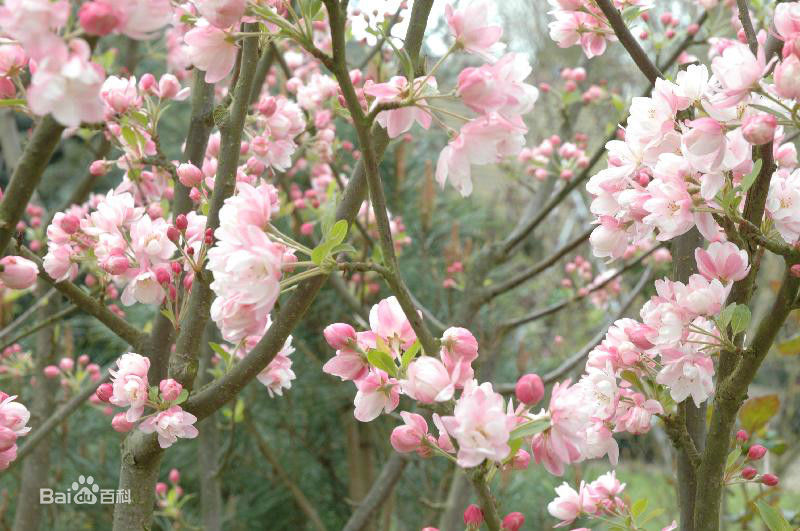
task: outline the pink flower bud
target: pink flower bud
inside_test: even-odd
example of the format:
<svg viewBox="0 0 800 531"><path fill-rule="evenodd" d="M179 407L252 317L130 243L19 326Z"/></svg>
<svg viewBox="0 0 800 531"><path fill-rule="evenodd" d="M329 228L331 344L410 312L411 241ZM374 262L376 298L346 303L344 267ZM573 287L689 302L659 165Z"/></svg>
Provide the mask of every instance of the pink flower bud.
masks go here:
<svg viewBox="0 0 800 531"><path fill-rule="evenodd" d="M470 504L464 512L463 518L466 525L480 526L484 520L484 516L480 507L474 504Z"/></svg>
<svg viewBox="0 0 800 531"><path fill-rule="evenodd" d="M17 256L5 256L0 261L0 266L2 266L2 271L0 271L0 280L8 287L12 289L27 289L35 284L38 273L38 268L35 263L27 259Z"/></svg>
<svg viewBox="0 0 800 531"><path fill-rule="evenodd" d="M203 175L202 170L191 163L183 163L178 166L177 171L179 181L185 186L190 188L195 187L200 185L202 181Z"/></svg>
<svg viewBox="0 0 800 531"><path fill-rule="evenodd" d="M753 479L757 474L757 470L754 468L749 466L742 469L741 474L742 478L749 480Z"/></svg>
<svg viewBox="0 0 800 531"><path fill-rule="evenodd" d="M177 484L180 480L180 475L179 471L175 468L174 468L170 470L168 477L170 482L174 484Z"/></svg>
<svg viewBox="0 0 800 531"><path fill-rule="evenodd" d="M115 415L112 420L112 428L116 431L122 433L126 433L132 430L135 426L135 424L127 421L125 412L120 412Z"/></svg>
<svg viewBox="0 0 800 531"><path fill-rule="evenodd" d="M71 358L66 357L61 359L59 363L59 367L64 371L66 372L71 371L74 367L74 360Z"/></svg>
<svg viewBox="0 0 800 531"><path fill-rule="evenodd" d="M78 361L79 365L83 366L87 365L90 359L88 355L84 354L79 356Z"/></svg>
<svg viewBox="0 0 800 531"><path fill-rule="evenodd" d="M0 425L0 452L4 452L10 449L15 445L17 438L17 433L13 430L5 426Z"/></svg>
<svg viewBox="0 0 800 531"><path fill-rule="evenodd" d="M104 402L108 402L110 398L113 394L113 388L112 384L108 383L103 383L96 390L95 394L100 400Z"/></svg>
<svg viewBox="0 0 800 531"><path fill-rule="evenodd" d="M175 226L181 231L185 231L188 227L188 220L186 215L185 214L181 214L176 217L175 222Z"/></svg>
<svg viewBox="0 0 800 531"><path fill-rule="evenodd" d="M742 429L737 431L736 436L737 441L744 442L746 442L749 438L748 432Z"/></svg>
<svg viewBox="0 0 800 531"><path fill-rule="evenodd" d="M742 132L744 137L750 144L757 145L763 145L773 140L777 124L777 118L773 115L765 113L760 113L748 116L744 120L742 127Z"/></svg>
<svg viewBox="0 0 800 531"><path fill-rule="evenodd" d="M60 371L58 367L54 365L47 365L43 370L44 376L49 379L57 378L60 374Z"/></svg>
<svg viewBox="0 0 800 531"><path fill-rule="evenodd" d="M98 2L92 1L83 4L78 12L78 18L81 26L87 34L95 36L102 36L107 35L115 30L123 21L123 13L110 2Z"/></svg>
<svg viewBox="0 0 800 531"><path fill-rule="evenodd" d="M531 373L522 376L518 381L515 387L515 393L518 400L527 405L532 405L537 403L544 397L544 386L540 377L536 374Z"/></svg>
<svg viewBox="0 0 800 531"><path fill-rule="evenodd" d="M257 106L258 111L263 115L268 118L274 115L277 110L277 100L273 97L268 97L261 101Z"/></svg>
<svg viewBox="0 0 800 531"><path fill-rule="evenodd" d="M162 482L158 482L155 487L155 491L157 495L161 495L162 496L167 494L168 488L167 484Z"/></svg>
<svg viewBox="0 0 800 531"><path fill-rule="evenodd" d="M173 401L177 399L181 393L183 389L182 385L175 380L170 378L160 381L159 387L162 397L166 401Z"/></svg>
<svg viewBox="0 0 800 531"><path fill-rule="evenodd" d="M180 235L181 231L175 226L170 225L167 229L167 236L169 240L175 243L179 243Z"/></svg>
<svg viewBox="0 0 800 531"><path fill-rule="evenodd" d="M775 88L779 95L785 98L792 99L796 99L800 98L800 59L795 55L790 55L776 66L774 73Z"/></svg>
<svg viewBox="0 0 800 531"><path fill-rule="evenodd" d="M767 486L772 487L777 486L779 482L779 478L775 475L767 473L761 476L761 483Z"/></svg>
<svg viewBox="0 0 800 531"><path fill-rule="evenodd" d="M180 82L178 80L173 74L164 74L159 81L159 94L161 99L166 100L174 98L179 92L181 88Z"/></svg>
<svg viewBox="0 0 800 531"><path fill-rule="evenodd" d="M147 92L151 92L157 84L156 80L153 74L149 73L145 73L142 77L139 82L139 87L141 91Z"/></svg>
<svg viewBox="0 0 800 531"><path fill-rule="evenodd" d="M699 32L700 28L699 24L693 23L687 27L687 34L691 36L695 35Z"/></svg>
<svg viewBox="0 0 800 531"><path fill-rule="evenodd" d="M748 459L754 461L762 459L766 454L767 450L763 445L755 444L749 448L748 453Z"/></svg>
<svg viewBox="0 0 800 531"><path fill-rule="evenodd" d="M337 350L343 349L355 343L356 339L356 333L353 327L345 323L335 323L328 326L324 329L323 334L326 340L331 347Z"/></svg>
<svg viewBox="0 0 800 531"><path fill-rule="evenodd" d="M791 266L790 271L791 274L796 277L800 277L800 264L796 264Z"/></svg>
<svg viewBox="0 0 800 531"><path fill-rule="evenodd" d="M525 521L525 518L523 514L519 512L512 512L505 516L502 522L501 529L505 531L517 531L521 528Z"/></svg>
<svg viewBox="0 0 800 531"><path fill-rule="evenodd" d="M521 449L516 452L516 453L512 459L511 465L514 470L526 470L529 466L531 458L530 453L525 450Z"/></svg>
<svg viewBox="0 0 800 531"><path fill-rule="evenodd" d="M106 173L107 169L106 161L102 160L94 160L90 165L89 170L90 174L97 177L102 176Z"/></svg>
<svg viewBox="0 0 800 531"><path fill-rule="evenodd" d="M113 256L108 260L104 266L105 270L112 275L121 275L125 273L128 269L130 265L127 257L123 256Z"/></svg>
<svg viewBox="0 0 800 531"><path fill-rule="evenodd" d="M170 273L168 269L164 267L159 267L155 269L155 273L156 279L159 284L166 284L171 281L171 277Z"/></svg>
<svg viewBox="0 0 800 531"><path fill-rule="evenodd" d="M307 236L313 234L314 229L314 225L311 223L303 223L300 228L300 231L302 235L306 235Z"/></svg>

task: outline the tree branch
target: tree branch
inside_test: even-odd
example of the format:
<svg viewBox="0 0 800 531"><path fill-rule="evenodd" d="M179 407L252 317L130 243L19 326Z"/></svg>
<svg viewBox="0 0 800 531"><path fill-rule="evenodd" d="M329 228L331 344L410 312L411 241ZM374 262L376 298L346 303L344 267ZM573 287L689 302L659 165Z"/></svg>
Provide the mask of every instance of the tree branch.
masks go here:
<svg viewBox="0 0 800 531"><path fill-rule="evenodd" d="M400 478L409 460L407 456L393 452L390 458L383 466L379 475L374 482L369 491L360 503L341 531L360 531L366 526L369 519L372 514L383 502L391 493L395 485Z"/></svg>
<svg viewBox="0 0 800 531"><path fill-rule="evenodd" d="M639 69L652 84L655 84L656 80L664 77L662 73L654 63L649 58L644 50L633 36L626 25L620 13L614 6L610 0L596 0L598 7L602 10L615 34L630 56Z"/></svg>

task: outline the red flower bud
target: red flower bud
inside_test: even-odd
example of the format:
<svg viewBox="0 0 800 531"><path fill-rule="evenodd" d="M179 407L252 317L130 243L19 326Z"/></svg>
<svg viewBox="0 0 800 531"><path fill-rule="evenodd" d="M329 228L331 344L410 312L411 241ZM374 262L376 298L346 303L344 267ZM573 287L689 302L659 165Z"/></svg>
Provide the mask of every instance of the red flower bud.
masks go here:
<svg viewBox="0 0 800 531"><path fill-rule="evenodd" d="M515 393L518 400L527 405L532 405L537 403L544 397L544 386L540 377L536 374L531 373L523 376L519 379L515 387Z"/></svg>
<svg viewBox="0 0 800 531"><path fill-rule="evenodd" d="M771 474L765 474L761 476L761 483L767 486L772 487L777 486L779 482L779 478L775 475Z"/></svg>

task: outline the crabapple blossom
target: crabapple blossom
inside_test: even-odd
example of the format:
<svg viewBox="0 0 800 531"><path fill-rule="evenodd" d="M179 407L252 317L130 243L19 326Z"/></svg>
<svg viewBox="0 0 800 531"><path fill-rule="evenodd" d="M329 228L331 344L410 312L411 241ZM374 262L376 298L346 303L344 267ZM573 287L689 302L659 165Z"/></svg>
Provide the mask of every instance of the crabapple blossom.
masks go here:
<svg viewBox="0 0 800 531"><path fill-rule="evenodd" d="M385 83L375 84L368 80L364 87L364 93L374 98L374 105L390 102L400 102L411 93L430 88L435 90L436 86L435 79L421 78L415 79L410 85L406 78L401 76L395 76ZM391 110L380 111L376 118L378 123L385 128L390 138L395 138L410 130L414 123L418 123L423 129L429 129L432 122L432 115L424 108L414 105L410 105ZM417 101L422 105L427 105L426 100L422 99Z"/></svg>
<svg viewBox="0 0 800 531"><path fill-rule="evenodd" d="M235 43L231 42L226 32L212 25L200 23L193 29L186 33L184 40L187 46L186 53L191 62L198 68L206 72L204 80L208 83L215 83L227 77L233 68L236 58L238 48Z"/></svg>
<svg viewBox="0 0 800 531"><path fill-rule="evenodd" d="M144 433L157 433L158 444L162 448L167 448L176 442L178 438L195 438L199 433L196 427L193 425L197 420L196 416L184 411L179 405L174 405L169 408L154 415L146 419L139 424L138 429Z"/></svg>
<svg viewBox="0 0 800 531"><path fill-rule="evenodd" d="M447 369L442 362L435 358L428 356L424 356L412 362L408 367L407 379L400 381L404 393L421 403L426 404L450 400L454 394L455 386Z"/></svg>
<svg viewBox="0 0 800 531"><path fill-rule="evenodd" d="M125 353L117 361L117 370L110 369L112 389L112 395L108 398L111 404L121 407L129 407L125 417L126 421L132 423L136 421L142 416L148 397L148 385L147 376L150 366L149 358L133 353Z"/></svg>
<svg viewBox="0 0 800 531"><path fill-rule="evenodd" d="M400 348L408 349L416 340L416 335L400 305L396 297L393 296L382 300L371 308L369 315L369 324L373 333L384 340L389 346L393 353L397 353Z"/></svg>
<svg viewBox="0 0 800 531"><path fill-rule="evenodd" d="M741 280L747 276L750 269L747 252L739 249L735 244L728 242L712 242L707 249L697 248L695 252L695 259L700 273L710 280L717 279L724 284L735 281Z"/></svg>
<svg viewBox="0 0 800 531"><path fill-rule="evenodd" d="M405 424L394 428L391 434L390 441L394 449L400 453L407 453L419 450L423 441L427 439L428 435L428 425L424 418L418 414L403 411L400 414Z"/></svg>
<svg viewBox="0 0 800 531"><path fill-rule="evenodd" d="M0 261L0 282L12 289L26 289L34 285L39 271L38 266L32 261L22 257L16 256L5 256Z"/></svg>
<svg viewBox="0 0 800 531"><path fill-rule="evenodd" d="M487 25L485 21L489 3L484 0L474 0L466 6L456 10L448 3L445 7L445 19L449 28L456 40L456 45L468 52L489 58L492 48L496 46L503 33L502 27L493 25Z"/></svg>
<svg viewBox="0 0 800 531"><path fill-rule="evenodd" d="M499 462L506 458L511 450L508 444L510 432L515 422L514 418L507 416L502 395L493 390L491 383L485 382L479 385L473 379L465 385L462 395L456 403L452 416L446 416L441 419L447 431L459 444L457 458L459 466L466 467L476 466L486 460Z"/></svg>
<svg viewBox="0 0 800 531"><path fill-rule="evenodd" d="M384 371L377 369L370 369L368 374L355 382L358 389L354 402L355 406L355 418L362 422L368 422L378 417L382 411L389 413L398 407L400 390L397 380L388 376Z"/></svg>
<svg viewBox="0 0 800 531"><path fill-rule="evenodd" d="M228 28L240 20L244 14L246 6L246 0L195 0L195 3L201 15L213 25L219 28L224 29Z"/></svg>

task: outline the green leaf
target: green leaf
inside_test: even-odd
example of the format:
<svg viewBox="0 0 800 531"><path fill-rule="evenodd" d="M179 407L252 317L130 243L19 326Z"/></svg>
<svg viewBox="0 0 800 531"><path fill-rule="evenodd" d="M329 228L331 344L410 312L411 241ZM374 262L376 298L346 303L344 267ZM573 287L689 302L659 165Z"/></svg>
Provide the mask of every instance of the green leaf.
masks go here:
<svg viewBox="0 0 800 531"><path fill-rule="evenodd" d="M150 402L156 403L158 402L159 388L156 386L151 386L149 389L148 393L148 397Z"/></svg>
<svg viewBox="0 0 800 531"><path fill-rule="evenodd" d="M648 503L648 498L643 498L636 501L631 507L631 513L633 516L635 518L642 514L647 509Z"/></svg>
<svg viewBox="0 0 800 531"><path fill-rule="evenodd" d="M381 350L373 349L368 351L367 356L368 362L373 366L385 372L393 377L397 375L397 367L389 354Z"/></svg>
<svg viewBox="0 0 800 531"><path fill-rule="evenodd" d="M759 174L763 163L762 159L758 159L754 164L752 171L742 179L741 183L742 191L746 193L750 188Z"/></svg>
<svg viewBox="0 0 800 531"><path fill-rule="evenodd" d="M311 257L312 262L316 265L320 266L330 253L331 245L326 241L321 243L312 250Z"/></svg>
<svg viewBox="0 0 800 531"><path fill-rule="evenodd" d="M527 437L540 433L550 427L550 419L538 419L521 424L514 428L510 434L510 440Z"/></svg>
<svg viewBox="0 0 800 531"><path fill-rule="evenodd" d="M717 318L717 323L720 330L726 329L731 320L733 314L736 308L736 303L732 303L725 308L724 308Z"/></svg>
<svg viewBox="0 0 800 531"><path fill-rule="evenodd" d="M189 393L188 389L183 389L177 398L173 402L175 405L180 404L184 402L188 399Z"/></svg>
<svg viewBox="0 0 800 531"><path fill-rule="evenodd" d="M755 433L762 429L778 412L780 407L780 401L777 394L772 394L748 399L743 405L739 412L738 416L743 428L750 433Z"/></svg>
<svg viewBox="0 0 800 531"><path fill-rule="evenodd" d="M783 516L779 509L774 508L762 500L754 502L761 518L768 527L770 531L792 531L792 528Z"/></svg>
<svg viewBox="0 0 800 531"><path fill-rule="evenodd" d="M19 106L26 104L26 100L22 99L3 99L1 100L0 101L0 107L4 107Z"/></svg>
<svg viewBox="0 0 800 531"><path fill-rule="evenodd" d="M332 227L327 235L326 240L334 242L334 246L342 243L346 237L348 232L348 224L346 220L339 220Z"/></svg>
<svg viewBox="0 0 800 531"><path fill-rule="evenodd" d="M209 345L215 353L217 353L224 361L228 368L231 364L232 359L230 353L217 343L209 342Z"/></svg>
<svg viewBox="0 0 800 531"><path fill-rule="evenodd" d="M358 251L355 247L351 245L346 243L341 244L337 245L329 252L334 255L341 253L345 253L354 254L358 252Z"/></svg>
<svg viewBox="0 0 800 531"><path fill-rule="evenodd" d="M737 447L730 451L727 457L725 469L726 471L730 471L734 465L741 456L742 454L741 449Z"/></svg>
<svg viewBox="0 0 800 531"><path fill-rule="evenodd" d="M643 389L643 385L637 374L630 370L626 370L620 374L621 378L635 386L638 389Z"/></svg>
<svg viewBox="0 0 800 531"><path fill-rule="evenodd" d="M234 409L233 418L234 422L239 423L244 420L244 401L240 398L238 398Z"/></svg>
<svg viewBox="0 0 800 531"><path fill-rule="evenodd" d="M736 307L732 314L730 323L733 335L736 335L746 330L750 323L751 315L749 307L743 304L741 304L736 306Z"/></svg>
<svg viewBox="0 0 800 531"><path fill-rule="evenodd" d="M421 344L419 340L416 340L412 346L404 352L401 358L401 366L403 370L405 370L421 349Z"/></svg>
<svg viewBox="0 0 800 531"><path fill-rule="evenodd" d="M795 336L778 344L777 347L780 353L785 356L796 355L800 354L800 334Z"/></svg>

